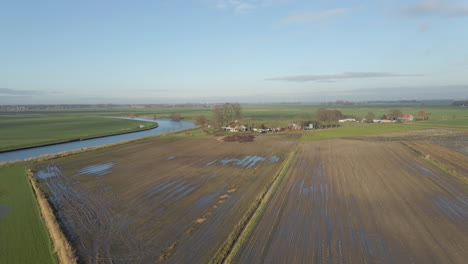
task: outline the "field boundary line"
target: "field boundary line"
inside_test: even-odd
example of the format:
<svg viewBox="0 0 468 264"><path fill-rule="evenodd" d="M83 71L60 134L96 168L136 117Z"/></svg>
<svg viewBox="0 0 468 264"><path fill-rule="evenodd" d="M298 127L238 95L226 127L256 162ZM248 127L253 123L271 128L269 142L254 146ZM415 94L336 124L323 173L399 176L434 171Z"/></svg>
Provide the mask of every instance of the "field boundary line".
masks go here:
<svg viewBox="0 0 468 264"><path fill-rule="evenodd" d="M45 223L50 237L53 243L54 250L58 258L60 264L77 264L77 259L73 247L72 247L62 231L58 223L54 213L50 205L45 196L39 188L35 179L32 171L28 169L27 176L31 185L40 209L41 215Z"/></svg>
<svg viewBox="0 0 468 264"><path fill-rule="evenodd" d="M464 185L468 185L468 182L455 171L453 171L447 168L440 162L436 160L429 157L427 157L420 151L410 146L407 143L403 142L399 142L410 151L416 154L418 158L438 169L453 177L457 180L462 184Z"/></svg>
<svg viewBox="0 0 468 264"><path fill-rule="evenodd" d="M211 260L209 263L217 264L220 263L231 263L246 240L254 229L259 220L262 215L267 203L278 188L280 183L288 171L297 153L297 146L289 154L288 158L284 161L283 165L279 168L278 172L268 185L261 195L257 198L249 209L242 218L239 223L235 226L233 230L219 250Z"/></svg>

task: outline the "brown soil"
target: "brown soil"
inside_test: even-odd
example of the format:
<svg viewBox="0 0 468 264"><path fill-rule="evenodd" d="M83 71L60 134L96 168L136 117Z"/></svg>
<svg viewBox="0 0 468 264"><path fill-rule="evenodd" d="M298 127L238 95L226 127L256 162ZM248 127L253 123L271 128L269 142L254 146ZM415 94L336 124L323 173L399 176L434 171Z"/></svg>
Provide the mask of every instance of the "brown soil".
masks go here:
<svg viewBox="0 0 468 264"><path fill-rule="evenodd" d="M250 134L234 134L236 135L225 136L223 139L224 142L238 142L242 143L246 142L250 142L254 141L255 136Z"/></svg>
<svg viewBox="0 0 468 264"><path fill-rule="evenodd" d="M196 223L200 223L198 224L205 222L206 220L206 218L200 218L196 220Z"/></svg>
<svg viewBox="0 0 468 264"><path fill-rule="evenodd" d="M468 215L468 186L460 184L455 178L429 163L421 157L398 142L372 142L344 140L326 140L313 142L303 142L300 146L295 163L266 208L256 227L237 255L235 263L465 263L468 258L468 234L466 222Z"/></svg>
<svg viewBox="0 0 468 264"><path fill-rule="evenodd" d="M280 136L260 137L250 144L227 144L212 138L160 138L88 152L54 160L38 165L36 172L49 168L54 176L38 180L48 194L53 205L57 210L57 217L67 233L81 263L152 263L156 262L173 263L207 263L223 243L232 229L249 208L259 193L275 174L285 156L294 144L293 140ZM112 166L106 170L98 169L103 164ZM177 241L178 247L170 248ZM83 173L84 168L92 173ZM281 160L276 162L276 156Z"/></svg>

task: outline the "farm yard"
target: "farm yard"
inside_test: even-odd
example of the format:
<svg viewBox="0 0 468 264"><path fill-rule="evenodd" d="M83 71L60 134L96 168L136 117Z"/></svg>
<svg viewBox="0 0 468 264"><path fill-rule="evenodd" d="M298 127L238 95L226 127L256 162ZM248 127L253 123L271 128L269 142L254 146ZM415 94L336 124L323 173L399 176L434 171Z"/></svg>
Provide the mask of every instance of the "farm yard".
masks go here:
<svg viewBox="0 0 468 264"><path fill-rule="evenodd" d="M108 148L56 160L39 165L35 169L40 182L49 198L80 260L87 263L156 263L166 261L170 263L206 263L212 258L256 198L274 177L283 160L293 147L295 139L287 136L261 137L249 143L236 143L223 142L214 138L167 138Z"/></svg>
<svg viewBox="0 0 468 264"><path fill-rule="evenodd" d="M468 188L453 177L422 159L398 142L364 141L336 139L301 143L295 162L278 190L268 204L263 215L234 258L234 263L464 263L468 257L467 219L468 215ZM467 155L457 156L460 160L454 165L461 169L466 168L468 161ZM414 147L418 148L426 145L422 144ZM451 152L447 148L444 153Z"/></svg>

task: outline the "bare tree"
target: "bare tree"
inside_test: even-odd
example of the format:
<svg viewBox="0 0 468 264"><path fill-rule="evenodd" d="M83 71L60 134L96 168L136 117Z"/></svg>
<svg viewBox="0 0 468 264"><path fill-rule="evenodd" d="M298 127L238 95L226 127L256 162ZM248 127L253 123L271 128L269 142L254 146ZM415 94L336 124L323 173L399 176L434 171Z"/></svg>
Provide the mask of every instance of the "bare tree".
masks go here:
<svg viewBox="0 0 468 264"><path fill-rule="evenodd" d="M428 120L430 115L432 114L430 113L429 113L424 110L419 110L417 115L424 120Z"/></svg>
<svg viewBox="0 0 468 264"><path fill-rule="evenodd" d="M366 116L365 117L366 121L364 122L368 123L372 123L375 118L375 114L371 112L368 112Z"/></svg>
<svg viewBox="0 0 468 264"><path fill-rule="evenodd" d="M391 119L395 120L396 119L402 115L402 112L398 109L391 109L387 115L388 118Z"/></svg>
<svg viewBox="0 0 468 264"><path fill-rule="evenodd" d="M170 118L171 120L176 121L180 121L181 119L181 115L176 113L175 113L171 115Z"/></svg>
<svg viewBox="0 0 468 264"><path fill-rule="evenodd" d="M331 110L323 108L321 108L317 111L316 116L316 117L319 121L324 122L335 122L344 117L341 111L339 110Z"/></svg>
<svg viewBox="0 0 468 264"><path fill-rule="evenodd" d="M213 111L213 125L217 128L224 126L233 121L241 118L241 106L237 103L226 103L222 105L217 105L213 108L212 113Z"/></svg>
<svg viewBox="0 0 468 264"><path fill-rule="evenodd" d="M195 122L196 124L201 126L204 127L207 123L208 121L204 115L200 115L195 117Z"/></svg>

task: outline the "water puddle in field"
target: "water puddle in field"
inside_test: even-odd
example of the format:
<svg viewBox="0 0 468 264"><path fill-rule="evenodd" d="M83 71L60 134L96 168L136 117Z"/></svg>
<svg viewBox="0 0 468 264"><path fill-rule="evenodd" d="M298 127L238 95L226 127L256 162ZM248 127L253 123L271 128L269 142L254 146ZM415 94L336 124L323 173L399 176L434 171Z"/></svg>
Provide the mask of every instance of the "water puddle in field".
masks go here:
<svg viewBox="0 0 468 264"><path fill-rule="evenodd" d="M210 162L205 165L205 167L209 166L213 164L219 160L214 160Z"/></svg>
<svg viewBox="0 0 468 264"><path fill-rule="evenodd" d="M431 200L431 203L437 208L443 211L445 215L447 215L451 218L455 220L458 219L462 220L468 219L468 211L465 209L468 208L468 203L466 200L458 199L459 202L460 200L460 204L454 201L453 201L446 197L442 196L436 198Z"/></svg>
<svg viewBox="0 0 468 264"><path fill-rule="evenodd" d="M102 176L108 174L112 172L111 168L117 164L118 163L112 162L108 162L110 163L106 163L91 165L83 168L78 171L77 175L89 175Z"/></svg>
<svg viewBox="0 0 468 264"><path fill-rule="evenodd" d="M185 191L177 196L175 197L173 197L172 201L177 201L183 198L192 192L200 186L198 185L194 185L196 186L191 187L187 189L188 188L184 188ZM182 191L178 190L180 191L176 191L176 193L180 193Z"/></svg>
<svg viewBox="0 0 468 264"><path fill-rule="evenodd" d="M214 164L218 162L224 166L225 165L232 164L235 166L240 166L248 169L253 167L264 161L268 161L267 165L268 164L277 163L280 159L279 157L275 155L270 157L263 157L255 155L253 156L248 155L241 158L228 158L220 160L214 160L206 164L205 167Z"/></svg>
<svg viewBox="0 0 468 264"><path fill-rule="evenodd" d="M152 196L168 188L169 188L182 180L182 178L179 178L179 179L165 183L158 185L149 190L149 192L148 196ZM181 185L180 183L179 185Z"/></svg>
<svg viewBox="0 0 468 264"><path fill-rule="evenodd" d="M171 160L177 157L175 156L170 156L165 159L167 160Z"/></svg>
<svg viewBox="0 0 468 264"><path fill-rule="evenodd" d="M1 204L0 205L0 218L6 217L7 216L10 209L10 206L9 205Z"/></svg>
<svg viewBox="0 0 468 264"><path fill-rule="evenodd" d="M218 191L204 196L198 200L195 204L195 206L200 207L206 206L211 201L215 198L219 196L224 192L227 185L226 185Z"/></svg>
<svg viewBox="0 0 468 264"><path fill-rule="evenodd" d="M61 174L61 171L59 167L55 165L51 164L50 164L46 166L37 171L36 175L41 179L45 179L49 178L54 177Z"/></svg>
<svg viewBox="0 0 468 264"><path fill-rule="evenodd" d="M268 158L270 164L278 162L280 159L278 156L275 155Z"/></svg>

